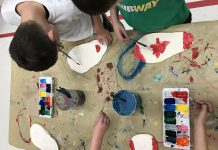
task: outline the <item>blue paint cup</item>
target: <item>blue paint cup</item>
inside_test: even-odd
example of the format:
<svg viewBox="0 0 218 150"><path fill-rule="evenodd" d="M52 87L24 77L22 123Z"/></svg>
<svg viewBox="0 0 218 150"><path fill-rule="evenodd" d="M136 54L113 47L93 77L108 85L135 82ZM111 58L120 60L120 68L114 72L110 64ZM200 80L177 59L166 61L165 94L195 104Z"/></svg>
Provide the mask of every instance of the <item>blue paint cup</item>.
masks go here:
<svg viewBox="0 0 218 150"><path fill-rule="evenodd" d="M122 91L118 91L118 93L117 93L113 96L113 100L112 105L113 103L113 108L116 112L118 115L123 116L131 116L135 111L137 106L140 106L142 104L142 100L140 96L127 90L120 90Z"/></svg>

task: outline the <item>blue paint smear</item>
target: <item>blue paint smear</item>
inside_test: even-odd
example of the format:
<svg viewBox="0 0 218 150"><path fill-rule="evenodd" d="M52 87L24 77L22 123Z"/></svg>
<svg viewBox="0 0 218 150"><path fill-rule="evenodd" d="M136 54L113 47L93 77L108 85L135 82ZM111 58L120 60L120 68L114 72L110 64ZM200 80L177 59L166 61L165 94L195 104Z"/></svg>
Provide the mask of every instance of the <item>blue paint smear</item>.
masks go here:
<svg viewBox="0 0 218 150"><path fill-rule="evenodd" d="M169 71L175 76L178 77L179 75L174 71L172 67L169 67Z"/></svg>
<svg viewBox="0 0 218 150"><path fill-rule="evenodd" d="M136 42L132 41L128 43L126 47L125 47L118 60L117 67L119 74L126 80L130 80L134 78L137 74L141 72L142 68L145 66L145 62L143 62L139 61L137 64L133 64L133 68L129 70L133 71L126 74L123 71L123 65L125 65L125 62L123 62L123 59L127 52L131 50L132 50L135 45ZM141 38L143 35L144 37L144 34L142 35L139 34L133 39L137 40Z"/></svg>
<svg viewBox="0 0 218 150"><path fill-rule="evenodd" d="M166 111L175 111L176 110L176 106L174 105L164 105L165 112Z"/></svg>
<svg viewBox="0 0 218 150"><path fill-rule="evenodd" d="M154 77L154 81L161 81L162 80L164 76L161 74L156 74Z"/></svg>

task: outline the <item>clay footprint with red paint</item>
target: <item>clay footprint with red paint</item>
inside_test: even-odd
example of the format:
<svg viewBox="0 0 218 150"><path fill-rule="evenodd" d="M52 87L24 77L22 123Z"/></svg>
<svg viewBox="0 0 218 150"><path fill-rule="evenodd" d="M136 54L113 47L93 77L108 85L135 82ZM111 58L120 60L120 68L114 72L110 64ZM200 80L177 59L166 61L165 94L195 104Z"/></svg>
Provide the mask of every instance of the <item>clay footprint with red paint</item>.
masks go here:
<svg viewBox="0 0 218 150"><path fill-rule="evenodd" d="M190 47L193 43L193 37L191 33L183 32L176 32L172 33L157 33L149 34L144 36L140 39L138 41L147 45L151 47L145 47L136 43L134 50L136 58L143 62L150 63L158 63L163 61L190 48Z"/></svg>

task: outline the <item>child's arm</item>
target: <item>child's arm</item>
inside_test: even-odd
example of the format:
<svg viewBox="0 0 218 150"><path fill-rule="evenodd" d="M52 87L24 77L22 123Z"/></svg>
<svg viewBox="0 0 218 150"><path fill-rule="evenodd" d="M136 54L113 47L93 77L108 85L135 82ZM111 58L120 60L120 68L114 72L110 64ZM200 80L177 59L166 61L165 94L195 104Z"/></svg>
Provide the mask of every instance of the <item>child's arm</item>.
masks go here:
<svg viewBox="0 0 218 150"><path fill-rule="evenodd" d="M194 111L195 111L194 128L194 150L208 150L207 140L206 137L205 128L205 124L209 115L208 112L208 111L212 112L212 105L208 102L204 101L200 101L199 104L200 105L196 105Z"/></svg>
<svg viewBox="0 0 218 150"><path fill-rule="evenodd" d="M99 15L94 15L96 16L91 16L95 30L96 30L96 38L102 45L104 42L108 45L110 45L112 42L112 37L109 31L108 31L104 28L101 20Z"/></svg>
<svg viewBox="0 0 218 150"><path fill-rule="evenodd" d="M119 40L123 40L122 41L130 39L129 38L129 37L123 25L119 20L118 14L118 10L117 6L110 9L110 11L111 19L114 31Z"/></svg>
<svg viewBox="0 0 218 150"><path fill-rule="evenodd" d="M103 112L101 112L94 125L92 140L90 148L90 150L101 150L102 140L103 142L104 135L106 132L108 128L110 121L107 115Z"/></svg>

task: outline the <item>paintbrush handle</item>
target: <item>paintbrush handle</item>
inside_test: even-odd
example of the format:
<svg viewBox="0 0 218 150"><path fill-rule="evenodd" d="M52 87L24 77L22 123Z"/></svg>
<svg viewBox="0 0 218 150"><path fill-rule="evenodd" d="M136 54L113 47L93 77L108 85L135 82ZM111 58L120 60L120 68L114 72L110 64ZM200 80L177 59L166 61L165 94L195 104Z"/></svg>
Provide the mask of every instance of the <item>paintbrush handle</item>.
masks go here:
<svg viewBox="0 0 218 150"><path fill-rule="evenodd" d="M62 50L60 50L65 56L69 58L74 62L79 65L81 64L76 61L66 53Z"/></svg>
<svg viewBox="0 0 218 150"><path fill-rule="evenodd" d="M130 39L133 41L139 44L140 45L141 45L147 48L151 49L152 48L134 39Z"/></svg>

